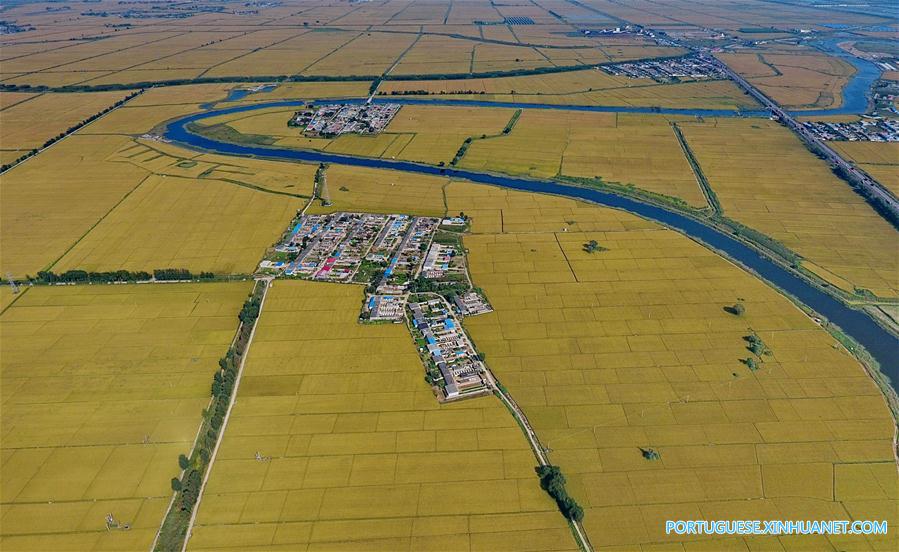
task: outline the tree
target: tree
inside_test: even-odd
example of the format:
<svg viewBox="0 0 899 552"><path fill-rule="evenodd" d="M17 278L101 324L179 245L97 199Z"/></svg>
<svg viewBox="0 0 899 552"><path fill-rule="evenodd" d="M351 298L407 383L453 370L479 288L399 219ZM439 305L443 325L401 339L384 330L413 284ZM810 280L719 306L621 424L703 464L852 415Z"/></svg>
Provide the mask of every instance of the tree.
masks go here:
<svg viewBox="0 0 899 552"><path fill-rule="evenodd" d="M182 484L180 480L176 478L172 478L171 481L171 486L172 490L177 492L182 490Z"/></svg>
<svg viewBox="0 0 899 552"><path fill-rule="evenodd" d="M186 469L190 466L190 462L189 458L185 455L184 454L180 454L178 458L178 462L179 466L182 470Z"/></svg>
<svg viewBox="0 0 899 552"><path fill-rule="evenodd" d="M607 249L599 245L596 240L591 240L583 245L583 250L586 252L591 254L598 251L606 251Z"/></svg>
<svg viewBox="0 0 899 552"><path fill-rule="evenodd" d="M737 316L742 316L745 312L745 306L740 301L732 306L726 308L727 311Z"/></svg>

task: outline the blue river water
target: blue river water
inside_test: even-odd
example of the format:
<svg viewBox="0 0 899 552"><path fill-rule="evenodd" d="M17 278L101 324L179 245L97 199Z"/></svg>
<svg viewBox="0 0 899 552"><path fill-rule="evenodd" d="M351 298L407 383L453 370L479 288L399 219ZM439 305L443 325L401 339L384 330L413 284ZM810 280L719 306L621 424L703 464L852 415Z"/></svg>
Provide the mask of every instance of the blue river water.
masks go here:
<svg viewBox="0 0 899 552"><path fill-rule="evenodd" d="M881 69L877 64L853 55L839 47L838 43L849 39L830 38L813 42L813 46L833 56L838 57L851 64L856 68L856 72L842 90L842 96L843 100L841 106L837 108L801 111L792 112L797 115L818 116L862 114L868 110L870 92L875 81L879 79L882 73Z"/></svg>
<svg viewBox="0 0 899 552"><path fill-rule="evenodd" d="M609 207L624 210L677 230L707 245L746 267L771 284L783 290L838 326L859 343L879 362L882 372L890 378L892 387L899 392L899 340L865 313L852 309L764 255L728 234L674 210L642 202L638 200L594 189L566 185L551 181L511 177L460 169L432 166L412 162L351 156L314 151L221 142L189 132L186 125L210 117L262 108L297 105L297 102L285 101L242 106L197 113L176 120L168 125L165 137L185 146L227 155L262 157L292 161L322 162L353 166L389 169L428 175L443 175L515 190L550 194L583 200Z"/></svg>

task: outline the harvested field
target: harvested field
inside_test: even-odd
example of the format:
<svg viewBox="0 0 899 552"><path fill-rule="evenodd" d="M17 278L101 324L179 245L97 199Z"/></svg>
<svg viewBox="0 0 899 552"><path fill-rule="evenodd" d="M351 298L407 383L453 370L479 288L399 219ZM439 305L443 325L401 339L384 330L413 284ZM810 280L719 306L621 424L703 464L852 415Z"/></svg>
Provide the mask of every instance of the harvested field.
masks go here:
<svg viewBox="0 0 899 552"><path fill-rule="evenodd" d="M3 389L2 452L3 550L148 550L171 497L170 479L178 475L178 455L189 451L209 396L209 382L236 329L236 314L250 289L249 283L208 284L33 287L0 316L0 358L0 381ZM130 530L107 530L105 516L111 513L120 524L130 524Z"/></svg>
<svg viewBox="0 0 899 552"><path fill-rule="evenodd" d="M541 440L566 475L570 493L585 507L584 525L595 548L643 546L753 548L766 546L767 537L736 538L717 543L664 534L665 519L807 519L827 514L835 519L879 518L896 524L897 477L891 447L894 426L881 393L857 362L799 310L760 281L687 238L627 214L567 200L452 183L447 191L449 209L472 215L474 235L465 238L473 280L484 289L496 312L466 320L466 326L495 373L524 409ZM790 547L873 547L885 550L896 545L895 531L888 538L835 537L830 541L791 537ZM756 333L772 352L763 355L755 372L740 360L752 356L744 336ZM608 250L587 254L582 246L591 239ZM740 300L746 308L738 317L722 309ZM658 452L658 460L645 459L640 449Z"/></svg>
<svg viewBox="0 0 899 552"><path fill-rule="evenodd" d="M542 550L576 550L574 539L552 500L541 490L533 469L534 459L518 426L496 398L486 397L440 406L422 379L420 362L406 329L399 325L362 326L356 321L362 296L358 287L296 281L278 281L270 291L244 371L235 406L200 506L189 549L200 550L240 547L387 549L484 549L533 547Z"/></svg>
<svg viewBox="0 0 899 552"><path fill-rule="evenodd" d="M699 124L683 124L679 125L723 207L725 215L778 240L812 263L842 278L881 297L892 298L899 296L899 258L895 253L899 239L896 231L843 181L833 175L827 164L811 154L793 134L775 122L763 120L719 120Z"/></svg>

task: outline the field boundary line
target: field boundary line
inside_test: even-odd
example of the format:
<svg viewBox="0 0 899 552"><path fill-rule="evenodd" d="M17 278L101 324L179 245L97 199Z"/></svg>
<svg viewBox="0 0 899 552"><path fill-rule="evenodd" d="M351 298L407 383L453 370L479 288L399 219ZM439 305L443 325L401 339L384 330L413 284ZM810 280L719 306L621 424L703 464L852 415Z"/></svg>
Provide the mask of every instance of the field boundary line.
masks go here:
<svg viewBox="0 0 899 552"><path fill-rule="evenodd" d="M115 105L105 113L86 123L82 124L76 124L72 130L64 134L61 138L54 140L48 145L43 146L33 151L35 152L22 159L13 162L4 170L0 171L0 175L4 174L16 167L24 163L57 144L63 141L81 130L106 117L120 108L128 104L133 99L143 94L146 89L142 88L129 97L124 98L120 105Z"/></svg>
<svg viewBox="0 0 899 552"><path fill-rule="evenodd" d="M203 479L191 515L185 534L184 541L181 548L181 552L185 552L193 529L207 483L212 472L219 449L223 440L233 407L236 401L246 361L249 355L251 345L262 314L269 289L273 286L273 280L265 278L259 278L256 283L265 282L259 306L259 312L254 322L243 352L226 413L225 414L216 444L204 473Z"/></svg>
<svg viewBox="0 0 899 552"><path fill-rule="evenodd" d="M130 190L91 226L57 258L43 269L48 272L70 252L110 214L124 202L130 195L144 184L151 176L155 176L155 173L150 173Z"/></svg>

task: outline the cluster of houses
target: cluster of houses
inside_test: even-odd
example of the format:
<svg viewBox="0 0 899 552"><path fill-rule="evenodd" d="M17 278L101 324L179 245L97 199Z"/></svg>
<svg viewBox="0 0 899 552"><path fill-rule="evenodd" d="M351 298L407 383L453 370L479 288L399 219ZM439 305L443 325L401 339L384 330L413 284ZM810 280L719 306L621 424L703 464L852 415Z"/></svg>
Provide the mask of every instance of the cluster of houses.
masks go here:
<svg viewBox="0 0 899 552"><path fill-rule="evenodd" d="M461 275L465 275L465 267L461 257L454 246L434 242L431 245L425 257L421 274L424 278L433 279L443 278L452 274Z"/></svg>
<svg viewBox="0 0 899 552"><path fill-rule="evenodd" d="M364 213L339 212L330 214L300 216L282 242L274 248L274 253L261 262L260 269L288 276L321 281L369 283L373 272L384 271L377 286L378 293L399 293L404 291L404 284L418 273L424 254L439 223L439 219L395 214L388 215Z"/></svg>
<svg viewBox="0 0 899 552"><path fill-rule="evenodd" d="M423 258L430 245L439 223L439 219L426 217L415 217L408 226L398 246L392 250L392 254L384 255L379 252L379 256L368 258L373 262L378 262L386 264L383 274L376 288L376 294L401 294L406 292L411 281L418 276L421 269Z"/></svg>
<svg viewBox="0 0 899 552"><path fill-rule="evenodd" d="M610 75L623 76L634 78L647 78L662 83L676 82L687 79L692 80L724 79L728 77L719 65L707 57L694 55L690 55L676 58L640 61L606 65L600 66L603 71Z"/></svg>
<svg viewBox="0 0 899 552"><path fill-rule="evenodd" d="M443 297L435 295L422 301L409 303L412 330L419 347L419 352L428 370L430 378L442 391L444 400L450 401L490 392L485 367L471 341L454 315L450 306Z"/></svg>
<svg viewBox="0 0 899 552"><path fill-rule="evenodd" d="M829 141L861 141L884 142L899 142L899 120L880 118L864 118L855 122L802 122L803 127L819 139Z"/></svg>
<svg viewBox="0 0 899 552"><path fill-rule="evenodd" d="M492 308L479 291L472 289L467 276L464 251L460 246L459 235L468 224L464 216L447 218L418 217L402 214L383 214L337 212L329 214L299 214L281 240L260 264L260 271L264 273L318 281L364 285L367 290L359 321L400 323L409 321L431 381L442 390L442 399L451 400L489 391L484 375L484 365L455 315L470 316L491 312Z"/></svg>
<svg viewBox="0 0 899 552"><path fill-rule="evenodd" d="M328 138L350 133L363 134L377 134L384 130L400 109L400 104L388 103L379 104L373 103L362 104L333 104L311 107L295 112L288 122L288 126L302 128L304 135L311 137L324 137Z"/></svg>

